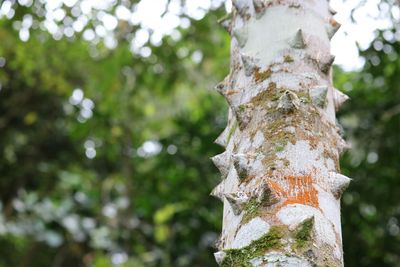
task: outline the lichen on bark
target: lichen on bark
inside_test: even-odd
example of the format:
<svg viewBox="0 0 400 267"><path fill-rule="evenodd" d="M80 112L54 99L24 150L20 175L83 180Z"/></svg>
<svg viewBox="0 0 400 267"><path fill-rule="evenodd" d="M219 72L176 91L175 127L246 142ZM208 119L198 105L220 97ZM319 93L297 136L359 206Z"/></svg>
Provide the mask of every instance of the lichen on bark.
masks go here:
<svg viewBox="0 0 400 267"><path fill-rule="evenodd" d="M221 264L222 267L251 267L250 260L257 257L262 255L266 252L270 250L279 248L282 244L281 239L283 236L283 231L282 227L274 226L269 231L269 232L260 238L254 241L249 245L240 249L231 249L225 250L226 255L223 260Z"/></svg>

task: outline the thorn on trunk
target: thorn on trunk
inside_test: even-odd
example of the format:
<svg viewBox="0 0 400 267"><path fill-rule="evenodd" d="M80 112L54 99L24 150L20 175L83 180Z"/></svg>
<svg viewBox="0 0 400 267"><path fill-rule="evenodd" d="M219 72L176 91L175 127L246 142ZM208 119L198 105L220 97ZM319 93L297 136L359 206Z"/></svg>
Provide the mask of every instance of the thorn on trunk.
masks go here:
<svg viewBox="0 0 400 267"><path fill-rule="evenodd" d="M339 29L341 26L342 25L335 20L336 19L331 18L329 21L329 22L326 27L326 29L328 36L329 39L333 39L332 38Z"/></svg>
<svg viewBox="0 0 400 267"><path fill-rule="evenodd" d="M245 73L246 76L251 76L252 72L253 73L257 66L256 65L256 60L250 56L240 53Z"/></svg>
<svg viewBox="0 0 400 267"><path fill-rule="evenodd" d="M221 266L221 265L223 261L226 256L226 252L222 251L217 251L219 252L214 253L214 256L216 261L219 266Z"/></svg>
<svg viewBox="0 0 400 267"><path fill-rule="evenodd" d="M350 99L349 96L348 96L337 89L334 89L333 92L333 97L335 109L337 112L341 106L348 100Z"/></svg>
<svg viewBox="0 0 400 267"><path fill-rule="evenodd" d="M252 112L254 107L252 103L246 103L248 104L243 104L237 107L233 108L234 113L236 117L239 127L239 129L243 130L248 124L250 121L252 117Z"/></svg>
<svg viewBox="0 0 400 267"><path fill-rule="evenodd" d="M229 133L230 130L228 126L224 129L224 130L217 138L214 142L215 143L223 147L226 147L228 142L227 141Z"/></svg>
<svg viewBox="0 0 400 267"><path fill-rule="evenodd" d="M329 13L333 16L337 14L337 13L333 8L329 7Z"/></svg>
<svg viewBox="0 0 400 267"><path fill-rule="evenodd" d="M218 83L215 87L214 89L221 94L224 95L225 92L227 88L225 81L221 81L223 82Z"/></svg>
<svg viewBox="0 0 400 267"><path fill-rule="evenodd" d="M335 59L335 56L332 55L331 54L327 60L323 62L319 62L319 67L321 71L322 72L326 74L328 74Z"/></svg>
<svg viewBox="0 0 400 267"><path fill-rule="evenodd" d="M229 75L225 77L224 80L217 84L214 88L217 92L221 94L222 96L227 97L228 93L228 86L230 81L230 77Z"/></svg>
<svg viewBox="0 0 400 267"><path fill-rule="evenodd" d="M243 27L244 28L240 28L233 30L233 34L234 38L237 40L239 46L243 48L247 42L248 37L247 30Z"/></svg>
<svg viewBox="0 0 400 267"><path fill-rule="evenodd" d="M292 40L291 39L290 43L289 43L292 48L300 49L304 49L306 46L305 42L304 35L301 29L299 29L296 33Z"/></svg>
<svg viewBox="0 0 400 267"><path fill-rule="evenodd" d="M312 101L314 105L320 108L324 108L326 103L328 90L328 86L320 86L310 89L309 93Z"/></svg>
<svg viewBox="0 0 400 267"><path fill-rule="evenodd" d="M220 183L211 191L210 195L221 200L222 201L223 201L225 193L224 192L224 183L222 182Z"/></svg>
<svg viewBox="0 0 400 267"><path fill-rule="evenodd" d="M238 192L236 193L229 193L225 194L225 197L232 209L234 214L237 216L238 215L242 212L243 208L243 207L249 200L249 198L246 193L242 192Z"/></svg>
<svg viewBox="0 0 400 267"><path fill-rule="evenodd" d="M261 0L252 0L253 2L253 6L256 13L256 18L258 19L262 17L265 12L264 2Z"/></svg>
<svg viewBox="0 0 400 267"><path fill-rule="evenodd" d="M228 175L230 162L230 153L227 151L224 152L213 157L211 159L215 165L221 173L221 174L224 178Z"/></svg>
<svg viewBox="0 0 400 267"><path fill-rule="evenodd" d="M267 182L263 182L263 183L258 189L255 193L256 198L258 203L261 203L262 205L269 206L277 203L279 200L278 196L272 191L268 183Z"/></svg>
<svg viewBox="0 0 400 267"><path fill-rule="evenodd" d="M350 183L352 179L351 179L344 175L334 172L330 172L329 174L331 185L331 191L334 196L338 199L339 199L345 190L346 190Z"/></svg>
<svg viewBox="0 0 400 267"><path fill-rule="evenodd" d="M246 155L244 154L236 154L232 156L233 160L233 165L237 173L239 180L242 181L248 176L249 168L249 164L248 166L249 161Z"/></svg>
<svg viewBox="0 0 400 267"><path fill-rule="evenodd" d="M245 18L249 16L250 15L249 12L250 11L249 8L248 0L232 0L232 4L235 8L239 15L243 18Z"/></svg>
<svg viewBox="0 0 400 267"><path fill-rule="evenodd" d="M289 113L294 111L294 110L299 108L300 102L300 101L295 93L291 91L287 90L286 90L279 99L277 109L283 113Z"/></svg>

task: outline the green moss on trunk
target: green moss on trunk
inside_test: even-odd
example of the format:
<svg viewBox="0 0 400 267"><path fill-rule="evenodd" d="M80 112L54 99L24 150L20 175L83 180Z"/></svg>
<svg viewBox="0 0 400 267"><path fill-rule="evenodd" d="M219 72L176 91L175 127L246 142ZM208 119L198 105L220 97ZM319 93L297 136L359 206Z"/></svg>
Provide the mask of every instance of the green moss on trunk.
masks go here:
<svg viewBox="0 0 400 267"><path fill-rule="evenodd" d="M221 267L251 267L250 260L263 255L269 250L278 248L282 246L281 240L284 235L284 228L277 226L272 226L269 232L258 239L253 241L247 246L241 249L231 249L225 250L226 254L225 258L221 264Z"/></svg>
<svg viewBox="0 0 400 267"><path fill-rule="evenodd" d="M249 202L248 201L244 207L244 210L245 212L242 219L242 224L246 223L252 219L253 218L259 215L260 211L261 203L259 203L255 198L251 198Z"/></svg>
<svg viewBox="0 0 400 267"><path fill-rule="evenodd" d="M314 219L313 217L309 219L307 219L301 223L297 230L295 234L295 248L300 249L305 247L311 239L312 228L314 224Z"/></svg>

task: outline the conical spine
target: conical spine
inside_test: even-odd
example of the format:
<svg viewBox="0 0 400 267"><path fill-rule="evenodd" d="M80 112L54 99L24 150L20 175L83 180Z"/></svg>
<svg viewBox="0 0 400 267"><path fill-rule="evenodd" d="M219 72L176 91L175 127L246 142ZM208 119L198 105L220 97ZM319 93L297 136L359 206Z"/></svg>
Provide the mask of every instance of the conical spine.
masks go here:
<svg viewBox="0 0 400 267"><path fill-rule="evenodd" d="M244 154L237 154L233 155L233 165L235 169L238 176L239 180L243 180L248 176L249 172L249 164L248 166L249 161L248 156Z"/></svg>
<svg viewBox="0 0 400 267"><path fill-rule="evenodd" d="M318 86L311 89L310 90L310 96L314 105L320 108L324 108L326 104L327 99L328 87L329 86Z"/></svg>
<svg viewBox="0 0 400 267"><path fill-rule="evenodd" d="M225 196L224 187L224 183L222 182L220 183L211 191L210 195L216 198L217 198L222 201L224 200L224 194Z"/></svg>
<svg viewBox="0 0 400 267"><path fill-rule="evenodd" d="M329 39L333 39L332 38L340 28L341 26L342 25L335 20L336 19L332 19L334 18L330 19L328 25L327 23L326 28L327 34Z"/></svg>
<svg viewBox="0 0 400 267"><path fill-rule="evenodd" d="M346 176L335 172L331 172L330 174L331 186L331 191L335 197L339 199L343 193L347 188L349 185L351 181L351 179Z"/></svg>
<svg viewBox="0 0 400 267"><path fill-rule="evenodd" d="M227 176L229 171L230 165L230 153L226 151L222 153L215 156L211 158L214 164L219 170L220 171L222 176L225 177Z"/></svg>
<svg viewBox="0 0 400 267"><path fill-rule="evenodd" d="M293 92L289 90L286 90L281 96L279 99L277 109L283 113L289 113L294 111L299 108L300 102L300 101L296 94Z"/></svg>
<svg viewBox="0 0 400 267"><path fill-rule="evenodd" d="M330 72L333 62L334 64L335 56L331 55L326 59L318 62L319 69L320 69L322 73L327 74Z"/></svg>
<svg viewBox="0 0 400 267"><path fill-rule="evenodd" d="M243 192L234 192L236 193L231 193L225 194L225 197L228 202L230 205L234 214L237 215L238 215L242 212L245 205L249 200L249 197Z"/></svg>
<svg viewBox="0 0 400 267"><path fill-rule="evenodd" d="M335 110L338 111L343 104L348 100L350 99L349 96L348 96L340 91L341 90L335 89L334 88L333 94L335 95L333 95Z"/></svg>
<svg viewBox="0 0 400 267"><path fill-rule="evenodd" d="M300 49L304 49L306 46L306 45L303 33L301 29L298 29L295 35L291 41L289 43L292 48Z"/></svg>
<svg viewBox="0 0 400 267"><path fill-rule="evenodd" d="M233 30L233 36L236 40L239 46L243 48L246 44L248 39L248 33L246 29L244 28L238 28Z"/></svg>

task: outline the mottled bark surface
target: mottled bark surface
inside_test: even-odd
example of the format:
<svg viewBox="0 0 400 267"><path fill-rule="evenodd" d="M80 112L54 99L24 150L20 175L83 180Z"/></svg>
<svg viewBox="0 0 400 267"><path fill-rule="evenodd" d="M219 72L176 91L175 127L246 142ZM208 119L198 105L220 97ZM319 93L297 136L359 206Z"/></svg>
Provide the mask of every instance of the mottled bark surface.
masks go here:
<svg viewBox="0 0 400 267"><path fill-rule="evenodd" d="M330 40L339 27L326 0L233 0L234 8L232 17L221 22L232 35L230 74L216 88L227 100L230 106L228 126L215 142L227 148L225 152L212 158L215 164L221 172L223 180L211 193L224 202L223 230L217 245L219 250L215 255L217 262L223 266L343 266L343 258L340 218L340 196L351 180L339 173L339 155L347 146L340 136L335 117L335 110L348 98L332 85L331 66L334 58L330 53Z"/></svg>

